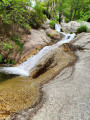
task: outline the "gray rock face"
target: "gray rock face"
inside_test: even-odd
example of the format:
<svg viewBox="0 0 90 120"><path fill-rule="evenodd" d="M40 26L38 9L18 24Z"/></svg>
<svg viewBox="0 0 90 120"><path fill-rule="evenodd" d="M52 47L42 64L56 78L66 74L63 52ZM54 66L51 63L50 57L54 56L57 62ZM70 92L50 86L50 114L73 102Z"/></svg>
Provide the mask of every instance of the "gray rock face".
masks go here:
<svg viewBox="0 0 90 120"><path fill-rule="evenodd" d="M74 45L80 45L84 46L85 50L83 51L77 51L77 56L78 54L79 58L75 66L69 67L63 70L53 81L49 82L49 84L45 85L44 86L42 90L46 93L45 98L46 96L46 100L42 108L38 110L36 114L32 119L33 120L90 120L90 84L89 86L90 78L90 33L85 33L81 38L74 43Z"/></svg>
<svg viewBox="0 0 90 120"><path fill-rule="evenodd" d="M86 25L88 28L89 31L90 29L90 23L88 22L83 21L83 22L70 21L69 23L61 23L61 25L69 30L69 31L76 32L77 28L78 28L82 25Z"/></svg>
<svg viewBox="0 0 90 120"><path fill-rule="evenodd" d="M63 36L62 34L57 31L50 28L46 30L46 32L47 36L48 36L52 39L57 40L61 40Z"/></svg>

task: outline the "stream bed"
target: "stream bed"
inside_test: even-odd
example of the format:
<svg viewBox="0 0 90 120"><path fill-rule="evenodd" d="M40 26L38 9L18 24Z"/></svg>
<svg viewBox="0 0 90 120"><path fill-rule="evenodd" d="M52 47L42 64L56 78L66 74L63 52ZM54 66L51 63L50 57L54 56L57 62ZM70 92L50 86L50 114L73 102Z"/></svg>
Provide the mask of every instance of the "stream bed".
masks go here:
<svg viewBox="0 0 90 120"><path fill-rule="evenodd" d="M64 68L74 63L76 59L75 54L69 51L65 52L63 48L64 47L60 47L62 44L71 41L75 36L75 34L69 34L61 33L65 36L62 41L59 42L54 45L45 47L37 54L28 59L17 67L0 67L0 118L5 118L12 114L12 113L25 109L30 108L36 104L34 103L39 103L40 101L40 86L46 83L53 78ZM47 70L45 71L37 77L33 78L35 72L36 75L37 70L34 70L34 68L34 67L42 65L45 64L47 68L40 70ZM45 62L46 62L51 59L49 58L53 58L52 61L48 67L47 66ZM60 25L58 24L56 24L56 30L60 32ZM70 36L69 38L67 37ZM34 73L32 72L34 71Z"/></svg>

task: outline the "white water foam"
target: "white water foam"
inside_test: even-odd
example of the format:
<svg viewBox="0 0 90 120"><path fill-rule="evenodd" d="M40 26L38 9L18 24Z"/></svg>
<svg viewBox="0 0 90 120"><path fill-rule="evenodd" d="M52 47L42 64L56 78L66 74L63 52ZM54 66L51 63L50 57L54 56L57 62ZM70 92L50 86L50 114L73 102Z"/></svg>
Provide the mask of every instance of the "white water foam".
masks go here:
<svg viewBox="0 0 90 120"><path fill-rule="evenodd" d="M46 56L44 55L48 53L53 49L54 49L59 46L63 44L63 43L67 43L71 41L75 36L74 32L73 34L68 34L70 33L67 34L63 32L60 32L60 28L61 28L60 24L55 24L55 30L63 34L64 36L65 37L54 45L50 46L46 46L35 55L31 57L24 62L19 65L20 66L14 67L2 67L0 68L0 72L3 72L9 74L14 74L24 76L30 76L30 73L34 67L39 61L41 59L42 59L43 56Z"/></svg>
<svg viewBox="0 0 90 120"><path fill-rule="evenodd" d="M8 74L11 74L24 76L29 76L28 72L23 69L21 69L17 67L0 67L0 72Z"/></svg>
<svg viewBox="0 0 90 120"><path fill-rule="evenodd" d="M55 44L62 45L64 43L68 43L69 42L75 37L75 33L72 34L68 33L61 32L61 28L60 24L55 24L55 30L59 32L64 35L64 38L60 41Z"/></svg>

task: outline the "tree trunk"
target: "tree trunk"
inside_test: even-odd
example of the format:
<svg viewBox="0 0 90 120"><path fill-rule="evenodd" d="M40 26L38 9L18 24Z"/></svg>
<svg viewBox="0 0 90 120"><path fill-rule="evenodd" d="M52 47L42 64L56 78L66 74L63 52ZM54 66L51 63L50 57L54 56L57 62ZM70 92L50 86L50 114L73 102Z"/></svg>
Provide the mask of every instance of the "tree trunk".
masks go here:
<svg viewBox="0 0 90 120"><path fill-rule="evenodd" d="M54 20L55 12L55 4L54 0L53 1L53 18Z"/></svg>
<svg viewBox="0 0 90 120"><path fill-rule="evenodd" d="M78 0L75 7L75 10L73 19L75 20L77 16L76 17L76 13L77 13L80 1ZM79 7L79 9L80 9L80 8Z"/></svg>
<svg viewBox="0 0 90 120"><path fill-rule="evenodd" d="M75 21L76 17L77 8L75 8L74 16L73 18Z"/></svg>
<svg viewBox="0 0 90 120"><path fill-rule="evenodd" d="M49 2L48 0L47 7L47 11L49 11Z"/></svg>
<svg viewBox="0 0 90 120"><path fill-rule="evenodd" d="M70 22L72 19L73 9L73 5L71 5L70 16Z"/></svg>
<svg viewBox="0 0 90 120"><path fill-rule="evenodd" d="M61 12L59 12L59 23L61 23Z"/></svg>
<svg viewBox="0 0 90 120"><path fill-rule="evenodd" d="M47 7L47 12L49 12L49 0L48 0ZM47 18L49 18L49 14L47 14Z"/></svg>

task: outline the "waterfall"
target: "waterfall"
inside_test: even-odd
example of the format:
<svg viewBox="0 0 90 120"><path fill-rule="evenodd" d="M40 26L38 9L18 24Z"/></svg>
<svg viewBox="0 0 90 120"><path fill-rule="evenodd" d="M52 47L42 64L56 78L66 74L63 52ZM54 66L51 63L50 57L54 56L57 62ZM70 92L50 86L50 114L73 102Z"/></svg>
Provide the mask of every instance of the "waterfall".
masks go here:
<svg viewBox="0 0 90 120"><path fill-rule="evenodd" d="M48 53L53 49L54 49L59 46L63 44L63 43L67 43L71 41L75 36L75 33L72 34L61 32L60 28L61 30L61 28L60 24L55 24L55 30L59 32L64 35L64 38L55 44L51 46L46 46L42 49L35 55L34 55L26 60L26 61L20 64L19 66L15 67L2 67L0 68L0 72L3 72L9 74L14 74L24 76L30 76L30 73L34 67L39 61L41 59L42 59L43 56L46 56L44 55Z"/></svg>
<svg viewBox="0 0 90 120"><path fill-rule="evenodd" d="M75 37L75 33L72 34L68 33L61 32L61 28L60 24L55 24L55 30L61 33L62 35L63 33L64 38L59 42L58 42L55 44L62 45L64 43L68 43L69 42Z"/></svg>
<svg viewBox="0 0 90 120"><path fill-rule="evenodd" d="M59 32L61 32L61 25L59 24L55 24L55 30Z"/></svg>

